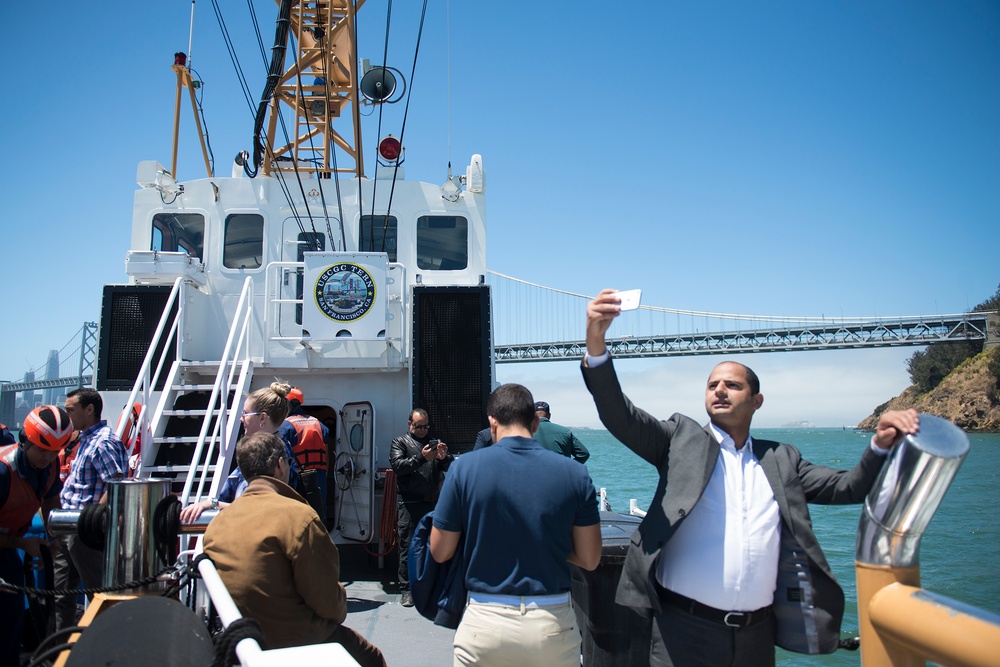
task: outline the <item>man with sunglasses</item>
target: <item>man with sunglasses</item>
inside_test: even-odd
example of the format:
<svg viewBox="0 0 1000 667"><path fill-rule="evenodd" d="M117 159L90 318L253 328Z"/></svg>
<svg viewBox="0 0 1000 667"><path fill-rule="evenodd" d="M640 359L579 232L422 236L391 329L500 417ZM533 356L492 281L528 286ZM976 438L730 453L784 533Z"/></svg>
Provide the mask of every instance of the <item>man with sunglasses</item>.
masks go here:
<svg viewBox="0 0 1000 667"><path fill-rule="evenodd" d="M430 424L428 413L423 408L414 408L408 417L408 432L392 441L390 451L390 463L396 475L399 564L398 572L401 591L401 606L413 607L413 600L409 585L408 562L408 550L415 528L423 516L434 509L443 481L444 473L450 465L453 459L445 443L429 437Z"/></svg>

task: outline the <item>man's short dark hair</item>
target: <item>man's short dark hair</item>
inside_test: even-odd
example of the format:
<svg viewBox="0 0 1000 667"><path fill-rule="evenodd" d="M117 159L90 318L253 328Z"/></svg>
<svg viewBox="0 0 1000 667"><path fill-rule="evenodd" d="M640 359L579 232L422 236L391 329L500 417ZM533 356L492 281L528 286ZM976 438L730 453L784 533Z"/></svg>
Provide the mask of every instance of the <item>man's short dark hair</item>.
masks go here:
<svg viewBox="0 0 1000 667"><path fill-rule="evenodd" d="M760 382L758 377L754 371L745 365L741 364L745 370L746 378L751 390L752 394L755 395L760 393Z"/></svg>
<svg viewBox="0 0 1000 667"><path fill-rule="evenodd" d="M412 423L414 415L417 415L421 417L425 420L429 421L429 416L426 410L419 408L414 408L410 413L408 420L409 423Z"/></svg>
<svg viewBox="0 0 1000 667"><path fill-rule="evenodd" d="M272 433L261 431L245 437L237 443L235 453L237 464L245 479L250 480L264 475L271 476L279 460L286 455L284 443L279 437Z"/></svg>
<svg viewBox="0 0 1000 667"><path fill-rule="evenodd" d="M94 416L99 422L102 418L103 402L101 395L97 390L90 388L79 388L71 391L66 394L67 398L76 397L81 407L94 406Z"/></svg>
<svg viewBox="0 0 1000 667"><path fill-rule="evenodd" d="M528 389L519 384L509 383L500 386L490 395L487 408L488 416L492 417L502 426L521 426L531 430L535 417L535 403L532 395Z"/></svg>

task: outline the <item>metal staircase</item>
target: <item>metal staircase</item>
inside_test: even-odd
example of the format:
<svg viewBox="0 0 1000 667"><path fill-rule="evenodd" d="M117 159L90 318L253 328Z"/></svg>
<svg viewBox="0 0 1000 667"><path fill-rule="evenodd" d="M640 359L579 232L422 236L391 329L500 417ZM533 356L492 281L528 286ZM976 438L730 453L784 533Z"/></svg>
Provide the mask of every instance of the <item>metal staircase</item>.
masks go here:
<svg viewBox="0 0 1000 667"><path fill-rule="evenodd" d="M248 352L252 317L252 281L246 280L221 359L209 361L183 360L183 351L177 347L179 324L183 319L184 300L181 293L190 287L179 278L175 283L128 402L127 409L137 402L141 405L137 424L141 446L140 460L134 471L137 477L172 480L172 488L184 505L217 495L230 468L235 443L239 434L241 407L253 376L253 363ZM161 392L157 398L154 392L172 347L176 349ZM119 438L125 429L123 419L118 428Z"/></svg>

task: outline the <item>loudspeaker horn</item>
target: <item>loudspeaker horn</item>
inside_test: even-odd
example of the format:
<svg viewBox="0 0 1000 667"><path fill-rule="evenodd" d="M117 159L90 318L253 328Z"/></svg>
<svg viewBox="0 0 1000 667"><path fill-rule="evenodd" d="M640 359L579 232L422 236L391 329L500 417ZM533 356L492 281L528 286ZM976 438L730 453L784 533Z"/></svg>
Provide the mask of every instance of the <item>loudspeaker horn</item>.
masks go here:
<svg viewBox="0 0 1000 667"><path fill-rule="evenodd" d="M362 78L359 87L360 92L365 98L374 103L381 103L386 101L395 92L396 86L396 78L388 68L384 67L372 67Z"/></svg>

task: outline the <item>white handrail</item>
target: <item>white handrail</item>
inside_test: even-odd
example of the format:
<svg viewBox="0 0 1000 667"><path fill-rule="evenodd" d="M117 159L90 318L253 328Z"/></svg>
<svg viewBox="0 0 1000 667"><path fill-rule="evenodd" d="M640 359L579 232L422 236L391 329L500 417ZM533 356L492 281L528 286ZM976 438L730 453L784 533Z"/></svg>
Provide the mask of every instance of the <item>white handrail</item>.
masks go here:
<svg viewBox="0 0 1000 667"><path fill-rule="evenodd" d="M252 278L247 277L244 284L215 379L208 405L208 411L202 423L180 499L182 504L187 504L191 496L191 490L195 479L199 477L197 469L204 449L212 412L218 400L220 406L206 458L206 462L213 457L212 443L218 442L222 424L228 421L228 390L231 385L237 359L242 350L244 362L249 358L249 324L252 313L253 285ZM208 465L201 475L198 490L200 496L204 486ZM221 476L215 475L212 484L212 491L217 490ZM226 398L219 402L219 396L225 390ZM219 451L222 451L221 441Z"/></svg>
<svg viewBox="0 0 1000 667"><path fill-rule="evenodd" d="M233 364L223 362L220 366L214 385L219 387L218 395L226 395L225 399L219 400L220 408L211 437L207 438L210 448L205 457L206 461L216 456L216 471L224 469L225 456L224 443L229 443L236 428L226 428L224 440L221 432L224 426L230 426L231 421L228 417L230 408L235 408L242 398L234 395L232 407L227 404L229 390L233 385L233 380L237 367L236 360L242 358L246 362L249 352L249 322L250 308L241 320L238 315L244 302L241 301L237 308L234 325L230 335L236 330L236 324L240 324L240 331L236 338L236 348L233 353ZM206 464L198 477L198 484L195 497L202 497L209 469ZM210 495L216 496L223 478L216 473L210 485ZM227 369L226 381L220 384L223 369ZM217 453L214 447L215 443L220 444ZM214 400L210 399L210 406L214 408ZM247 302L252 304L252 293ZM244 371L241 370L241 380ZM206 417L206 423L210 420Z"/></svg>
<svg viewBox="0 0 1000 667"><path fill-rule="evenodd" d="M242 617L211 560L204 558L198 562L198 569L205 587L222 623L226 627ZM237 656L243 664L262 651L257 641L251 638L247 638L240 641L235 648Z"/></svg>
<svg viewBox="0 0 1000 667"><path fill-rule="evenodd" d="M182 278L178 277L174 282L172 289L169 295L159 322L152 338L143 362L137 375L136 381L125 405L125 411L131 410L141 390L142 393L141 410L136 426L144 436L148 431L143 425L152 388L158 379L167 355L168 346L172 340L176 346L176 334L180 317L183 310L183 302L178 299ZM171 324L169 333L164 341L162 353L157 363L156 373L150 379L149 372L152 364L155 351L159 346L168 322ZM121 438L125 428L127 421L120 419L116 429L116 437ZM175 303L179 307L171 323L171 310ZM132 445L128 445L127 458L132 456Z"/></svg>
<svg viewBox="0 0 1000 667"><path fill-rule="evenodd" d="M251 638L241 640L236 646L235 652L242 666L249 667L275 667L279 665L302 664L321 664L333 667L357 667L358 664L342 645L333 643L315 644L263 651L257 641ZM198 567L203 583L224 627L243 617L210 559L204 558L198 562Z"/></svg>

